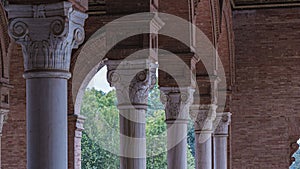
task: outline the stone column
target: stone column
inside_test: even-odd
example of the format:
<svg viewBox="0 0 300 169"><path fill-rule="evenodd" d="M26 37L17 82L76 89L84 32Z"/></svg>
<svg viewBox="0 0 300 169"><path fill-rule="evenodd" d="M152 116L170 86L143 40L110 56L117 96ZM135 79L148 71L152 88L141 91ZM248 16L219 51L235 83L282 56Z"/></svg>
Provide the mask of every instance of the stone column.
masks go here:
<svg viewBox="0 0 300 169"><path fill-rule="evenodd" d="M110 60L106 62L108 69L107 78L111 86L116 88L120 121L120 169L146 169L146 141L145 120L148 103L148 96L149 90L156 84L156 71L157 65L146 59L142 59L140 60L133 60L125 61L115 60L117 61Z"/></svg>
<svg viewBox="0 0 300 169"><path fill-rule="evenodd" d="M227 147L228 131L228 127L230 123L231 119L231 113L227 112L228 113L217 113L217 115L215 121L216 126L217 126L214 132L214 139L213 137L214 143L214 169L227 169Z"/></svg>
<svg viewBox="0 0 300 169"><path fill-rule="evenodd" d="M213 161L212 160L213 156L212 149L212 139L213 127L213 123L216 117L216 110L217 106L214 104L210 105L193 105L191 109L191 116L195 121L195 141L196 151L195 149L196 157L196 169L212 169L212 165Z"/></svg>
<svg viewBox="0 0 300 169"><path fill-rule="evenodd" d="M167 149L168 147L167 157L168 169L187 169L187 128L189 120L189 108L193 101L193 97L194 89L189 87L185 88L171 87L161 87L161 100L165 106L166 117L167 129Z"/></svg>
<svg viewBox="0 0 300 169"><path fill-rule="evenodd" d="M67 80L72 76L69 72L70 62L72 49L77 47L84 41L84 31L83 26L87 15L72 8L72 4L68 2L59 2L61 3L36 5L9 5L6 9L8 13L9 23L9 34L16 42L22 45L25 71L24 76L26 80L27 126L27 168L32 169L67 169L67 159Z"/></svg>

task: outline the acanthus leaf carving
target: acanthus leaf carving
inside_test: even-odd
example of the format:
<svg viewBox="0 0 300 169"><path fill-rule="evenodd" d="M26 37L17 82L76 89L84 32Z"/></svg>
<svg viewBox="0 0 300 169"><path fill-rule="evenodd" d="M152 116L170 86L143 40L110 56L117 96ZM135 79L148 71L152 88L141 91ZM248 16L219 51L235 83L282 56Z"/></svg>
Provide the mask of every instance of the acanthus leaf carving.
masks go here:
<svg viewBox="0 0 300 169"><path fill-rule="evenodd" d="M213 125L214 121L216 118L216 113L217 105L213 104L209 104L211 105L192 105L191 108L190 115L192 119L194 122L195 132L205 132L212 133L213 131Z"/></svg>
<svg viewBox="0 0 300 169"><path fill-rule="evenodd" d="M215 128L214 135L216 135L227 136L228 134L228 128L231 122L231 113L229 112L226 112L222 113L217 113L216 120L215 118L214 124Z"/></svg>
<svg viewBox="0 0 300 169"><path fill-rule="evenodd" d="M156 83L156 71L157 65L153 63L149 63L147 60L141 61L142 60L130 61L114 61L110 60L106 62L108 67L107 79L111 86L116 88L117 95L118 99L118 105L131 105L134 107L138 105L147 108L149 90L153 88Z"/></svg>
<svg viewBox="0 0 300 169"><path fill-rule="evenodd" d="M166 121L169 122L179 121L186 122L189 120L189 113L190 107L193 102L193 95L194 91L196 90L190 87L162 87L160 88L161 92L161 100L164 105L165 105L166 117Z"/></svg>
<svg viewBox="0 0 300 169"><path fill-rule="evenodd" d="M9 34L16 42L22 45L23 50L25 71L40 70L54 70L69 71L71 54L73 48L77 48L84 40L84 22L87 17L87 15L73 9L71 3L63 2L62 3L42 5L8 5L7 8L9 20ZM17 11L22 7L28 10ZM30 13L31 10L35 11Z"/></svg>

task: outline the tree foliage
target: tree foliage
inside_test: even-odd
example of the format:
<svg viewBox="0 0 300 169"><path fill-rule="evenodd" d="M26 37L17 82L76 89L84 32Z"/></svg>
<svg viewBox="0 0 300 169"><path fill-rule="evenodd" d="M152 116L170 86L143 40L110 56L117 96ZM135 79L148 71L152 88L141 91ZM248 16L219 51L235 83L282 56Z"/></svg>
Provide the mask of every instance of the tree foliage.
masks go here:
<svg viewBox="0 0 300 169"><path fill-rule="evenodd" d="M84 127L85 129L82 138L82 169L115 169L119 168L119 159L118 155L119 147L119 116L117 106L116 92L114 90L106 94L93 88L91 89L87 89L84 96L81 110L81 114L87 118ZM149 107L146 116L147 157L147 169L165 169L167 168L166 128L164 106L161 104L159 96L160 96L158 87L156 85L149 95ZM189 124L188 141L189 148L188 151L188 169L195 169L194 159L193 126Z"/></svg>

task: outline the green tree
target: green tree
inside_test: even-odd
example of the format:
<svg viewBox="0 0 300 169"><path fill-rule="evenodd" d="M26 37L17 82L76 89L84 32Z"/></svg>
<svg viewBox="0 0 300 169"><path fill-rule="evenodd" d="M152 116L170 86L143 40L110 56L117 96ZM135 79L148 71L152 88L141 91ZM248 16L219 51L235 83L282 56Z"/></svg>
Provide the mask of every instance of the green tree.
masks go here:
<svg viewBox="0 0 300 169"><path fill-rule="evenodd" d="M108 151L104 150L99 144L89 137L89 135L85 132L83 132L82 141L82 169L117 169L119 165L119 157L113 154Z"/></svg>
<svg viewBox="0 0 300 169"><path fill-rule="evenodd" d="M159 110L155 112L154 111L153 115L148 117L146 122L146 126L147 148L147 169L166 169L167 167L167 149L166 144L167 146L166 139L165 139L167 135L166 131L165 114L163 110ZM195 167L195 161L193 156L191 152L190 146L189 146L187 151L188 163L188 169L194 169Z"/></svg>
<svg viewBox="0 0 300 169"><path fill-rule="evenodd" d="M91 89L87 89L84 96L81 110L81 114L87 118L83 128L85 128L82 139L82 169L115 169L119 168L119 157L117 156L119 144L119 116L117 106L116 93L114 90L106 94L93 88ZM166 145L166 130L164 106L160 103L160 93L157 84L149 94L149 108L146 117L147 157L147 169L162 169L167 168ZM191 169L195 168L193 153L193 131L193 127L191 124L189 127L188 142L189 146L188 151L188 168ZM106 150L114 150L114 154Z"/></svg>
<svg viewBox="0 0 300 169"><path fill-rule="evenodd" d="M85 130L84 130L82 138L82 169L117 169L119 165L119 157L111 152L107 151L113 149L113 145L114 146L118 145L119 141L116 137L118 132L113 130L119 128L118 115L118 111L116 106L111 106L116 104L116 98L115 91L112 91L106 94L102 91L98 91L94 88L90 89L87 89L84 96L82 105L81 110L81 114L87 118L84 125ZM106 147L102 146L106 144Z"/></svg>

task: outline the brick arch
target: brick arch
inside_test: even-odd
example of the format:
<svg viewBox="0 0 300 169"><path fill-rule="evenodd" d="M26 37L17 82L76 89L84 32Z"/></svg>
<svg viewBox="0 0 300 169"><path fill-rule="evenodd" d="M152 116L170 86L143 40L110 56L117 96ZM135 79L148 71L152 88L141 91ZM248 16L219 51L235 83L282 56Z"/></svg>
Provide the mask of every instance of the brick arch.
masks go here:
<svg viewBox="0 0 300 169"><path fill-rule="evenodd" d="M212 4L211 0L201 0L197 6L196 7L195 14L196 12L196 19L195 23L198 28L206 35L213 45L214 43L214 36L213 17ZM206 75L208 74L206 69L202 62L198 62L196 65L197 75L202 75L200 76Z"/></svg>
<svg viewBox="0 0 300 169"><path fill-rule="evenodd" d="M235 80L235 72L234 53L234 42L233 38L234 32L233 34L233 29L232 24L233 26L232 19L232 13L231 6L230 2L226 0L223 7L223 15L225 22L227 37L228 47L229 55L229 59L228 57L230 64L229 63L230 69L230 79L229 79L231 84L229 85L232 87L234 86Z"/></svg>
<svg viewBox="0 0 300 169"><path fill-rule="evenodd" d="M215 47L216 42L215 38L216 34L215 25L214 2L212 2L216 0L201 0L198 4L195 11L196 15L196 19L195 23L198 28L205 34L210 41L213 46ZM209 79L209 75L208 74L209 70L206 70L206 69L202 61L199 61L196 65L196 76L198 87L198 91L200 95L200 98L194 98L195 102L199 102L202 104L211 104L212 100L211 93L212 95L211 82L207 79ZM202 43L200 42L195 42L198 43Z"/></svg>
<svg viewBox="0 0 300 169"><path fill-rule="evenodd" d="M213 41L213 18L212 14L211 1L209 0L201 0L197 6L196 7L195 14L196 12L196 25L208 38L212 43Z"/></svg>
<svg viewBox="0 0 300 169"><path fill-rule="evenodd" d="M71 62L71 68L70 70L72 74L72 78L68 82L68 169L81 169L81 141L83 128L83 124L85 119L82 115L81 117L80 113L81 103L83 98L84 92L89 82L99 70L103 64L103 59L97 57L97 53L93 53L93 60L89 60L85 59L85 54L81 55L82 50L87 42L85 42L80 49L79 49L73 54ZM88 47L89 46L96 47L90 44L89 43ZM100 40L105 37L101 36ZM106 45L103 42L102 45Z"/></svg>
<svg viewBox="0 0 300 169"><path fill-rule="evenodd" d="M221 24L220 33L217 46L218 52L225 70L226 76L227 85L230 91L234 85L234 56L233 33L231 17L231 13L230 4L229 5L227 0L224 4L223 2L222 17Z"/></svg>
<svg viewBox="0 0 300 169"><path fill-rule="evenodd" d="M231 82L229 80L230 73L229 66L230 63L229 62L230 55L229 48L229 43L228 30L227 19L226 21L225 17L222 17L221 33L218 40L218 45L217 47L218 53L222 62L222 64L224 67L227 79L227 82Z"/></svg>
<svg viewBox="0 0 300 169"><path fill-rule="evenodd" d="M218 40L218 45L217 47L219 55L225 70L226 76L227 87L226 92L226 96L225 111L231 112L232 96L232 91L234 87L235 79L235 72L234 51L233 30L232 24L231 9L230 2L226 0L223 4L222 13L221 17L222 16L220 32L220 36ZM228 157L227 162L228 160L227 167L231 169L231 157L232 153L231 146L231 124L229 127L228 147Z"/></svg>

